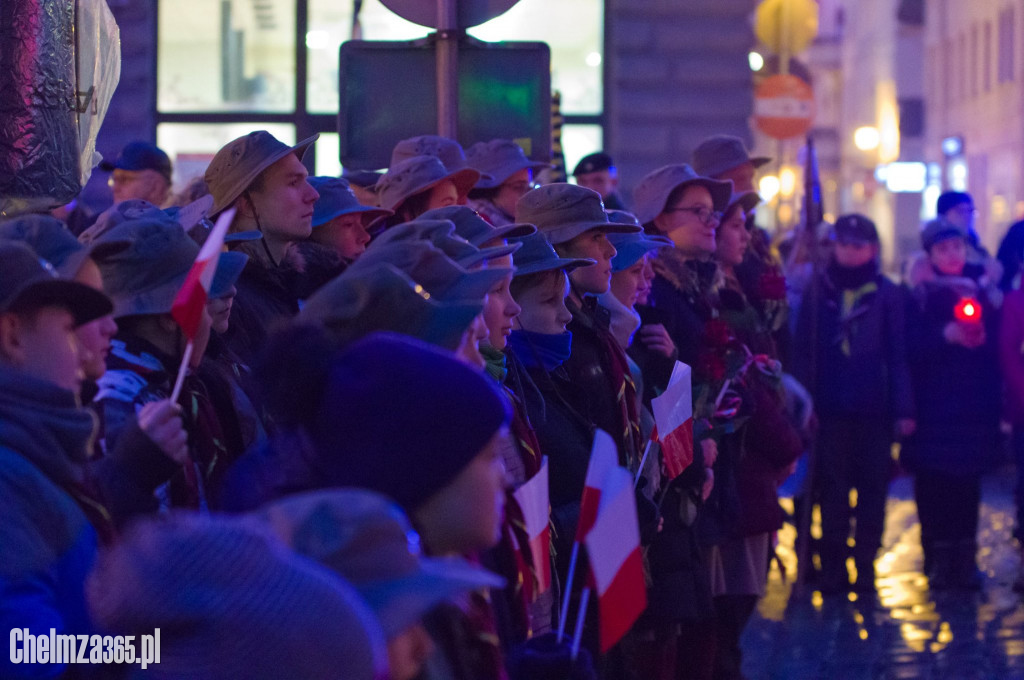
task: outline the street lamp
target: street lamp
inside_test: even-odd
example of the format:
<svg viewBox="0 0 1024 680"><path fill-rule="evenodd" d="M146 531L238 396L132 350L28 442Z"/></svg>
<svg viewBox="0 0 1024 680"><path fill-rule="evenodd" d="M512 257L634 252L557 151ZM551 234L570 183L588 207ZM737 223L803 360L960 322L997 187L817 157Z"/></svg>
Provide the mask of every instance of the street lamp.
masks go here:
<svg viewBox="0 0 1024 680"><path fill-rule="evenodd" d="M881 140L881 136L878 129L872 126L863 126L858 128L854 132L854 144L858 150L865 152L875 150L880 146Z"/></svg>

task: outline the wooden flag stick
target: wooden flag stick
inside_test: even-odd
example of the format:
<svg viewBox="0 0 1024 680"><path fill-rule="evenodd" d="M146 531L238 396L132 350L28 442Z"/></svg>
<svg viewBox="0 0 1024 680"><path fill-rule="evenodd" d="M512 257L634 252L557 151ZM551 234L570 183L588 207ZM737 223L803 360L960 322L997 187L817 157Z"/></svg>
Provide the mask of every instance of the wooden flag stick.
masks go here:
<svg viewBox="0 0 1024 680"><path fill-rule="evenodd" d="M185 350L179 369L170 399L171 403L177 403L182 388L185 375L188 370L189 365L194 349L194 343L190 340L187 344Z"/></svg>
<svg viewBox="0 0 1024 680"><path fill-rule="evenodd" d="M585 587L581 593L581 602L575 627L571 650L571 658L574 662L577 658L580 646L591 588Z"/></svg>

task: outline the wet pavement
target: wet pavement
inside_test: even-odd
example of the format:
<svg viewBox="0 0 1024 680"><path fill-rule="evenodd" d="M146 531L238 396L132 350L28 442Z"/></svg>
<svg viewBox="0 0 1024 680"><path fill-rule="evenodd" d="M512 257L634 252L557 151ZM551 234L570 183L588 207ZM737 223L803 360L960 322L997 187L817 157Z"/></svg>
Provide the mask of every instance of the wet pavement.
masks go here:
<svg viewBox="0 0 1024 680"><path fill-rule="evenodd" d="M1012 533L1015 521L1012 470L985 479L979 534L979 565L985 573L984 592L977 594L958 592L931 593L921 569L920 531L909 478L897 478L890 490L883 550L876 565L876 598L851 595L823 597L817 592L796 596L773 567L768 590L743 637L744 673L751 680L810 680L925 679L959 680L1024 679L1024 604L1012 588L1020 564ZM795 575L794 532L788 526L780 535L779 554L789 573Z"/></svg>

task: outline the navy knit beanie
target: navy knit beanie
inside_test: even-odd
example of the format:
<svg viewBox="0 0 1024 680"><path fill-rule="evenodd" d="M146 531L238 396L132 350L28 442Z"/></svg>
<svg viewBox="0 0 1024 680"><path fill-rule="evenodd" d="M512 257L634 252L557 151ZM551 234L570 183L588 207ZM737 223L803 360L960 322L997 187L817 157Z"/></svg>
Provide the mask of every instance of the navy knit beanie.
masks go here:
<svg viewBox="0 0 1024 680"><path fill-rule="evenodd" d="M487 377L446 352L412 338L396 334L376 333L352 345L331 362L321 410L307 427L316 450L317 466L325 475L330 486L351 486L372 489L392 498L410 513L451 482L509 420L508 402Z"/></svg>

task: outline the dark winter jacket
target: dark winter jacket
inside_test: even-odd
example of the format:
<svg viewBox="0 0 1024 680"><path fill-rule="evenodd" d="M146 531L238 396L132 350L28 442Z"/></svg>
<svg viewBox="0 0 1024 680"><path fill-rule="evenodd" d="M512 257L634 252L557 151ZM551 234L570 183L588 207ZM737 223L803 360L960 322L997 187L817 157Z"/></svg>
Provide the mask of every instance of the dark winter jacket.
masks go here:
<svg viewBox="0 0 1024 680"><path fill-rule="evenodd" d="M999 340L1000 362L1002 373L1005 383L1005 407L1004 412L1006 419L1015 426L1024 426L1024 290L1015 290L1006 294L1003 306Z"/></svg>
<svg viewBox="0 0 1024 680"><path fill-rule="evenodd" d="M84 586L97 554L97 534L74 496L81 496L81 466L86 459L95 427L94 415L79 406L74 394L49 383L5 367L0 369L0 512L4 518L0 525L0 628L8 633L15 628L28 628L33 635L46 635L52 627L58 633L88 634L93 632L86 607ZM13 665L7 652L0 658L0 678L57 677L65 669L60 665Z"/></svg>
<svg viewBox="0 0 1024 680"><path fill-rule="evenodd" d="M572 389L562 389L562 396L574 410L590 422L611 435L619 448L619 463L625 466L639 461L641 451L639 415L635 398L636 388L631 376L626 355L609 330L610 313L592 297L585 297L581 306L568 299L566 303L573 317L566 329L572 333L571 357L562 365Z"/></svg>
<svg viewBox="0 0 1024 680"><path fill-rule="evenodd" d="M817 288L808 291L800 310L794 344L794 376L810 389L815 399L816 411L823 417L867 417L881 420L914 417L914 408L906 343L905 299L903 291L879 272L873 262L864 272L844 270L833 264L818 279ZM815 315L817 319L816 345L814 341Z"/></svg>
<svg viewBox="0 0 1024 680"><path fill-rule="evenodd" d="M249 259L236 284L238 292L232 308L229 328L224 338L230 348L245 364L252 366L272 330L277 326L286 322L299 312L299 296L295 288L296 276L292 268L287 264L276 265L270 262L260 240L241 244L237 249L249 255Z"/></svg>
<svg viewBox="0 0 1024 680"><path fill-rule="evenodd" d="M935 280L923 283L914 292L913 318L908 323L908 345L916 402L917 430L902 448L901 460L913 471L926 470L950 474L977 475L998 461L998 444L1001 397L997 345L999 310L992 304L988 293L977 284L982 267L968 264L964 277L937 276ZM981 303L986 340L982 346L972 349L948 342L944 336L944 329L954 318L954 308L964 297L972 297Z"/></svg>

